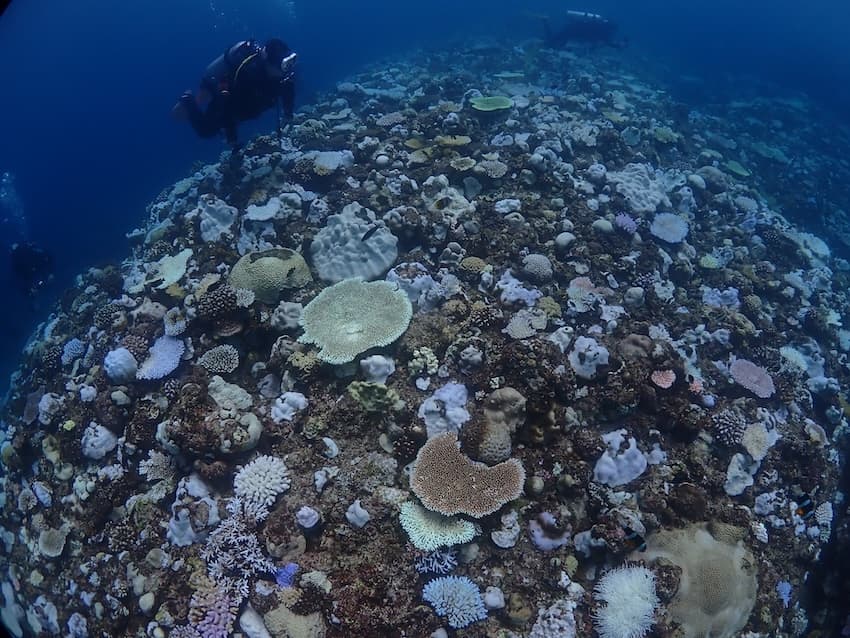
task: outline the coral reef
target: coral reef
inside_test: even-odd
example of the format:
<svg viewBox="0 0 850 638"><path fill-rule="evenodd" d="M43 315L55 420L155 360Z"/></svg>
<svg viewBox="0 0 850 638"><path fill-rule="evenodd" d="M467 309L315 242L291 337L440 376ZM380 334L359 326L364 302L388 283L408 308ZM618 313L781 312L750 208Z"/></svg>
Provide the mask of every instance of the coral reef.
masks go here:
<svg viewBox="0 0 850 638"><path fill-rule="evenodd" d="M14 635L127 636L361 636L529 636L732 636L792 638L836 620L810 606L806 576L820 570L833 538L848 535L847 501L837 486L847 463L850 363L850 265L833 246L795 225L790 216L814 182L815 155L832 133L809 106L776 98L689 111L623 52L582 56L530 46L501 48L498 60L474 48L415 54L350 78L299 111L284 136L263 135L169 187L153 201L122 265L84 272L29 342L0 417L2 619ZM847 183L846 161L829 165Z"/></svg>

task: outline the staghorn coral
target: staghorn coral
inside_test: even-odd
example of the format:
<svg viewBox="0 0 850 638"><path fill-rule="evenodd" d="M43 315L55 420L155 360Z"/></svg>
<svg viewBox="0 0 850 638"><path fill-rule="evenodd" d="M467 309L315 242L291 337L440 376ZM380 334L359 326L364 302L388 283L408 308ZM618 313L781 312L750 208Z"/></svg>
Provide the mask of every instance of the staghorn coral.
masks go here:
<svg viewBox="0 0 850 638"><path fill-rule="evenodd" d="M252 580L260 574L275 574L275 564L265 556L260 546L258 538L252 530L256 521L254 513L249 511L240 499L234 498L226 505L229 516L219 523L209 534L200 554L207 565L208 575L224 592L240 599L248 596Z"/></svg>

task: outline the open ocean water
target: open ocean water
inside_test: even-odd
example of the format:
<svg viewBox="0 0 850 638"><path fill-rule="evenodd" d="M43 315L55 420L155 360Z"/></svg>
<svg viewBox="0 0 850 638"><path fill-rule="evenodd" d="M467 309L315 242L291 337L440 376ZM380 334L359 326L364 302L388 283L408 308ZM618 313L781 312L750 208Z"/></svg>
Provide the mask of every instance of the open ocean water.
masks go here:
<svg viewBox="0 0 850 638"><path fill-rule="evenodd" d="M0 314L0 575L2 622L14 636L389 636L632 636L761 636L850 636L848 469L850 393L850 8L839 2L509 2L258 1L135 2L13 0L0 17L0 292L6 309ZM196 90L206 65L239 40L281 38L296 52L294 119L279 132L275 108L240 126L238 154L219 136L201 139L171 111L183 91ZM31 282L12 271L12 246L27 243L53 262ZM587 21L611 24L611 35L587 40Z"/></svg>

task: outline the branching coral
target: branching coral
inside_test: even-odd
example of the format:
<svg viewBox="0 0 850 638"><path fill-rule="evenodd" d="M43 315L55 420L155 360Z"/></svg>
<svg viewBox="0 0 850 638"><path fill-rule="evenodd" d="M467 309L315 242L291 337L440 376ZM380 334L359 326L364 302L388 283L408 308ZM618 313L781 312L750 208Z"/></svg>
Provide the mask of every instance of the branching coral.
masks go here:
<svg viewBox="0 0 850 638"><path fill-rule="evenodd" d="M252 530L256 520L256 512L252 512L239 498L233 498L226 507L230 515L219 524L209 535L205 545L200 552L201 556L207 564L209 577L225 591L237 595L240 599L248 596L251 581L260 574L273 574L276 570L274 563L263 555L258 538Z"/></svg>

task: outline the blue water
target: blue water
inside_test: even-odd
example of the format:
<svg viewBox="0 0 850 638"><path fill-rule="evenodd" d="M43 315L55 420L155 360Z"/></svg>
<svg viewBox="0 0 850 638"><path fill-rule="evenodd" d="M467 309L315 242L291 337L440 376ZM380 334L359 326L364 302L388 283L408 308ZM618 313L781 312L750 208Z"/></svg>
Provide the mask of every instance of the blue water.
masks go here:
<svg viewBox="0 0 850 638"><path fill-rule="evenodd" d="M140 224L147 204L163 188L188 174L194 162L214 161L224 145L218 140L197 140L188 127L171 119L170 108L181 91L194 87L205 64L240 38L281 36L300 54L297 105L309 103L315 94L370 63L389 59L411 47L456 46L490 33L508 48L540 34L539 12L557 17L566 7L596 11L617 20L630 41L629 53L669 82L670 90L693 102L719 100L760 91L806 92L837 119L850 120L850 45L844 35L850 32L850 8L845 2L735 2L730 0L575 3L435 0L419 3L335 0L191 1L86 0L70 3L51 0L15 0L0 20L0 76L4 85L0 108L0 172L11 171L26 219L26 236L54 253L58 268L57 279L32 308L11 287L6 263L0 269L0 291L10 310L0 315L0 378L7 379L28 332L45 316L53 299L87 266L121 259L128 252L124 234ZM243 130L242 136L274 126L272 115ZM3 251L25 231L7 231L0 242Z"/></svg>

